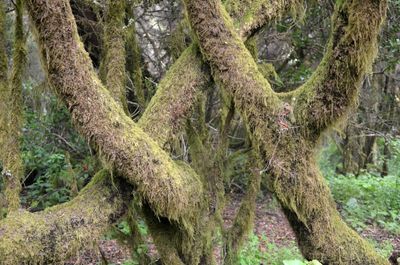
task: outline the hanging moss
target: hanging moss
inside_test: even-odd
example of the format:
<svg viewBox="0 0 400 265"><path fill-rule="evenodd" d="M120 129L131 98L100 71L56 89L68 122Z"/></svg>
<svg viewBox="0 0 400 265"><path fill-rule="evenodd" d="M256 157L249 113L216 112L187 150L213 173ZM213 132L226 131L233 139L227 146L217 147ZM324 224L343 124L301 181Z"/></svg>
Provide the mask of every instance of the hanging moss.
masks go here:
<svg viewBox="0 0 400 265"><path fill-rule="evenodd" d="M110 93L104 88L96 77L87 54L83 49L77 33L70 8L66 0L56 0L43 6L39 0L31 0L27 2L33 23L36 27L40 44L48 67L49 81L64 101L71 112L73 122L80 131L97 149L99 153L115 170L118 175L122 176L129 182L135 185L139 194L147 201L157 215L164 216L176 221L190 231L192 218L195 218L198 207L201 202L202 192L201 185L195 174L188 166L178 165L146 134L129 118L111 97Z"/></svg>
<svg viewBox="0 0 400 265"><path fill-rule="evenodd" d="M177 60L181 55L188 47L188 43L190 43L189 26L188 22L186 18L183 18L178 24L174 31L173 30L168 39L168 45L172 58L173 61Z"/></svg>
<svg viewBox="0 0 400 265"><path fill-rule="evenodd" d="M185 220L185 218L180 219L180 216L190 216L198 198L189 198L190 204L175 204L180 197L186 199L187 194L197 194L201 197L197 182L190 178L179 185L181 174L193 174L190 170L178 171L174 164L166 163L164 153L145 135L127 120L118 106L110 102L110 96L94 77L93 70L88 66L88 58L82 51L82 47L79 43L73 23L69 10L67 1L53 1L45 6L41 6L41 1L31 0L29 3L31 15L38 29L38 34L46 60L46 65L49 70L49 75L53 85L65 100L71 111L75 122L80 128L83 135L97 145L99 150L111 165L118 169L122 175L139 187L139 192L157 214L169 216L171 220L163 219L166 223ZM158 187L167 187L165 194L156 194L161 191ZM177 212L171 212L169 206L177 206ZM169 101L162 104L171 105L175 102ZM97 115L92 115L89 110L95 110ZM163 183L158 183L159 177L163 178ZM154 172L143 171L146 169L156 170ZM191 65L180 65L188 69ZM160 169L168 169L163 174ZM185 193L186 185L190 192ZM63 49L57 47L61 42ZM195 90L196 86L192 83L192 89ZM50 27L57 24L57 29ZM170 190L177 191L173 195ZM158 205L158 202L163 202L163 205ZM150 189L154 187L154 192ZM190 227L186 227L190 232Z"/></svg>

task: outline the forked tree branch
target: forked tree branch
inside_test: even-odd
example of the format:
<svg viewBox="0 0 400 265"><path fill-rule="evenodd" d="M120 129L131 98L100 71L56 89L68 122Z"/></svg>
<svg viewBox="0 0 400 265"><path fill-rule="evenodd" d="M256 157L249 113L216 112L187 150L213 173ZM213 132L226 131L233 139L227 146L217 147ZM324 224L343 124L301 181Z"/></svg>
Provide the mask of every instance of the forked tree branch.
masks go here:
<svg viewBox="0 0 400 265"><path fill-rule="evenodd" d="M238 110L247 124L248 131L265 164L265 170L270 173L271 186L281 203L295 232L301 249L306 258L317 259L326 264L389 264L386 260L378 255L370 245L346 225L341 219L327 185L318 170L314 157L314 152L320 132L310 139L306 130L313 130L313 126L304 128L302 123L307 119L313 120L324 119L324 115L319 116L309 112L302 120L289 121L289 113L296 110L287 102L282 101L288 94L279 95L272 90L269 84L258 71L257 66L234 29L233 23L222 6L219 0L185 0L192 27L196 34L202 51L211 66L214 78L233 99ZM342 72L333 74L340 75L344 79L337 79L337 85L345 85L356 80L371 64L373 55L369 54L376 44L380 25L385 16L387 1L371 1L351 0L353 1L337 2L338 6L334 16L335 23L340 24L337 34L333 34L333 40L343 45L341 53L336 55L336 60L330 62L332 66L322 65L331 69L343 63L350 68L339 68ZM331 103L337 97L339 101L348 95L345 90L336 92L317 90L321 96L325 91ZM343 115L343 110L332 110L336 120ZM313 101L313 91L309 97L304 96L304 102ZM339 107L347 109L352 105L345 102ZM371 28L359 26L368 22ZM363 57L367 52L368 58Z"/></svg>

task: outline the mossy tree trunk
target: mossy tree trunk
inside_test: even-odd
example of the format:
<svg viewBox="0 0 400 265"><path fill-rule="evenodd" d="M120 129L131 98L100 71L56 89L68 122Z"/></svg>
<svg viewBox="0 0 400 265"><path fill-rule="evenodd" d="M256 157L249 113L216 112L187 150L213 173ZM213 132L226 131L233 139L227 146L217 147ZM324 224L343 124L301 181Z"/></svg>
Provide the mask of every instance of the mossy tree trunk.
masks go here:
<svg viewBox="0 0 400 265"><path fill-rule="evenodd" d="M100 77L116 102L121 105L125 112L128 113L128 108L126 96L125 60L126 56L125 45L126 33L124 28L125 26L125 9L126 7L125 0L109 0L106 5L104 26L103 45L103 56L100 68Z"/></svg>
<svg viewBox="0 0 400 265"><path fill-rule="evenodd" d="M21 191L21 183L24 173L20 149L20 140L22 134L23 116L22 81L22 77L24 70L26 58L26 53L25 46L26 38L24 32L23 18L24 12L24 5L22 0L17 0L15 4L15 13L16 17L15 24L13 52L13 62L11 74L8 81L2 81L2 89L0 101L4 104L2 111L3 120L1 121L2 129L4 133L1 137L3 142L1 147L0 158L3 168L2 175L4 182L4 193L6 200L7 211L16 211L20 206L20 202L19 195ZM7 71L5 55L3 49L2 62L2 80L7 79ZM2 19L4 24L5 15Z"/></svg>
<svg viewBox="0 0 400 265"><path fill-rule="evenodd" d="M321 133L338 120L344 117L348 111L354 108L358 91L364 76L371 66L376 53L378 32L386 13L387 1L362 1L358 0L338 2L333 17L333 29L326 54L321 64L308 83L291 93L279 94L274 92L258 70L256 64L235 31L231 20L218 0L197 1L193 0L185 0L186 6L192 26L197 35L202 51L212 68L214 79L233 97L236 107L240 112L247 125L247 129L263 160L266 170L270 175L271 186L280 201L297 236L299 245L305 257L312 259L317 259L326 264L389 264L377 254L371 246L344 223L341 219L327 185L317 168L314 156L317 143Z"/></svg>
<svg viewBox="0 0 400 265"><path fill-rule="evenodd" d="M5 38L6 20L5 4L2 0L0 3L0 110L6 110L7 108L6 100L8 92L8 75L7 77L8 69L8 60L6 50L6 36ZM4 145L6 137L6 111L0 111L0 146ZM2 191L0 191L0 220L5 213L7 203L4 195ZM0 162L2 162L4 155L4 149L0 149Z"/></svg>

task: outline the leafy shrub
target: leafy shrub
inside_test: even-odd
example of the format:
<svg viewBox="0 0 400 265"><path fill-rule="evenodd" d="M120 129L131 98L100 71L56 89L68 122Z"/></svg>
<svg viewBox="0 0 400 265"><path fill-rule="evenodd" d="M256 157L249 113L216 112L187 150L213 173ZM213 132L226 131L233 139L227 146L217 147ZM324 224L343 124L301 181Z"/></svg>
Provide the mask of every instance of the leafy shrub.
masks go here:
<svg viewBox="0 0 400 265"><path fill-rule="evenodd" d="M282 265L285 260L303 260L303 259L297 247L293 244L286 247L279 247L275 244L270 242L264 237L260 239L260 238L253 234L251 234L248 239L247 243L244 247L240 253L239 260L239 265L269 264L274 265Z"/></svg>
<svg viewBox="0 0 400 265"><path fill-rule="evenodd" d="M400 230L400 178L396 176L390 176L383 178L366 172L364 175L356 177L352 175L345 176L341 175L336 175L329 177L330 186L335 200L342 208L342 213L347 221L356 229L360 231L368 224L376 224L394 233L399 234Z"/></svg>
<svg viewBox="0 0 400 265"><path fill-rule="evenodd" d="M70 120L70 115L66 108L56 100L54 96L47 95L46 111L39 111L32 106L27 106L25 110L25 123L23 129L23 136L21 148L26 176L24 180L25 187L21 198L24 205L34 211L39 210L67 201L77 193L89 180L94 173L95 169L96 159L91 155L87 144L75 131L72 127Z"/></svg>

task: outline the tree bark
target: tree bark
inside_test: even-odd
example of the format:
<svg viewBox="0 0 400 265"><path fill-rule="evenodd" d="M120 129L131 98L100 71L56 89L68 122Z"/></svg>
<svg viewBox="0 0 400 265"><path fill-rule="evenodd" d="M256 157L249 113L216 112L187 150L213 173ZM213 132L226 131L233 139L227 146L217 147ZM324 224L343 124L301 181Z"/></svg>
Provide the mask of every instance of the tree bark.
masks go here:
<svg viewBox="0 0 400 265"><path fill-rule="evenodd" d="M118 179L113 179L106 169L96 174L93 180L70 202L49 208L41 212L32 213L22 210L10 213L6 219L0 221L0 264L62 264L70 256L78 253L82 248L95 247L94 243L103 235L106 230L124 214L131 196L132 187Z"/></svg>
<svg viewBox="0 0 400 265"><path fill-rule="evenodd" d="M5 25L6 19L5 4L2 0L0 3L0 109L5 110L8 108L6 102L8 91L8 75L7 77L8 69L8 60L6 50ZM6 136L6 123L7 125L6 116L6 111L0 111L0 146L3 146L5 144ZM6 199L2 191L0 191L0 219L2 219L6 212L6 206L7 204ZM0 163L4 159L5 155L3 147L0 150Z"/></svg>
<svg viewBox="0 0 400 265"><path fill-rule="evenodd" d="M87 56L83 51L82 46L78 39L69 6L66 1L56 0L57 1L29 0L28 4L31 16L38 30L38 36L44 53L45 63L48 67L50 81L64 100L72 113L74 121L80 129L83 135L94 143L100 152L117 172L137 187L140 193L149 204L155 213L168 217L170 221L178 223L189 220L193 210L202 196L196 176L191 170L186 170L184 166L176 165L157 147L153 141L128 119L95 77ZM175 111L180 104L173 105L177 95L186 96L182 91L189 91L190 95L189 99L196 98L198 82L206 84L209 79L209 75L203 71L198 71L193 82L186 82L183 88L174 87L172 80L182 80L182 76L174 76L165 82L165 89L159 89L160 93L168 96L163 101L154 99L151 105L153 109L162 106L173 106L170 112L161 114L156 112L151 112L147 115L155 117L162 122L156 124L167 124L171 121L176 121L178 125L182 123L177 117L184 117L191 109L190 99L183 110L179 110L177 116ZM174 69L173 73L188 73L189 81L193 81L190 70L193 64L182 63L186 57L182 57L180 66ZM276 14L271 13L265 17L272 19L286 9L278 9ZM149 130L148 135L157 135L162 129ZM155 181L156 195L150 188ZM176 88L176 94L169 93L171 88ZM194 60L200 62L200 56L196 55ZM155 171L149 172L141 172L147 168ZM285 1L287 9L291 1ZM194 51L187 50L187 56ZM168 172L159 172L166 168ZM142 124L146 125L146 117ZM159 201L164 204L158 206ZM284 1L276 1L277 4ZM171 209L177 210L171 213ZM172 190L173 194L168 193ZM185 202L181 203L182 198ZM159 108L163 110L168 108Z"/></svg>
<svg viewBox="0 0 400 265"><path fill-rule="evenodd" d="M13 54L13 61L11 75L8 82L6 82L6 88L4 98L0 99L4 104L4 115L4 119L2 122L3 129L6 133L2 137L4 142L2 144L2 151L0 155L0 159L3 163L3 167L2 176L4 180L4 193L6 200L7 211L16 211L20 206L20 200L19 195L21 191L21 183L24 173L20 148L20 139L22 134L23 116L22 81L22 77L24 70L26 59L26 49L25 51L26 38L24 33L23 18L24 8L22 0L16 0L15 11L16 16L14 37ZM3 73L7 74L7 70Z"/></svg>
<svg viewBox="0 0 400 265"><path fill-rule="evenodd" d="M271 174L271 185L281 203L296 234L299 245L305 257L309 259L317 259L326 264L388 264L386 260L379 256L369 244L361 238L342 221L336 209L328 187L318 171L314 157L316 142L322 130L341 117L354 106L355 97L364 75L370 67L375 54L378 32L386 11L387 1L365 1L355 0L338 3L333 19L334 28L327 54L313 78L324 81L309 83L307 93L304 87L292 93L282 94L275 93L267 81L263 78L251 56L234 30L232 22L218 0L197 1L193 0L185 0L192 27L196 33L202 51L211 66L214 78L233 98L237 107L246 123L248 131L265 164L265 170ZM293 104L293 95L301 96L296 105ZM289 118L294 111L295 121Z"/></svg>
<svg viewBox="0 0 400 265"><path fill-rule="evenodd" d="M100 68L100 76L105 86L110 92L115 101L124 109L125 113L128 113L128 106L126 96L126 81L125 66L126 56L125 45L126 33L124 29L125 11L126 7L125 0L109 0L107 3L105 13L105 21L103 41L103 56Z"/></svg>

